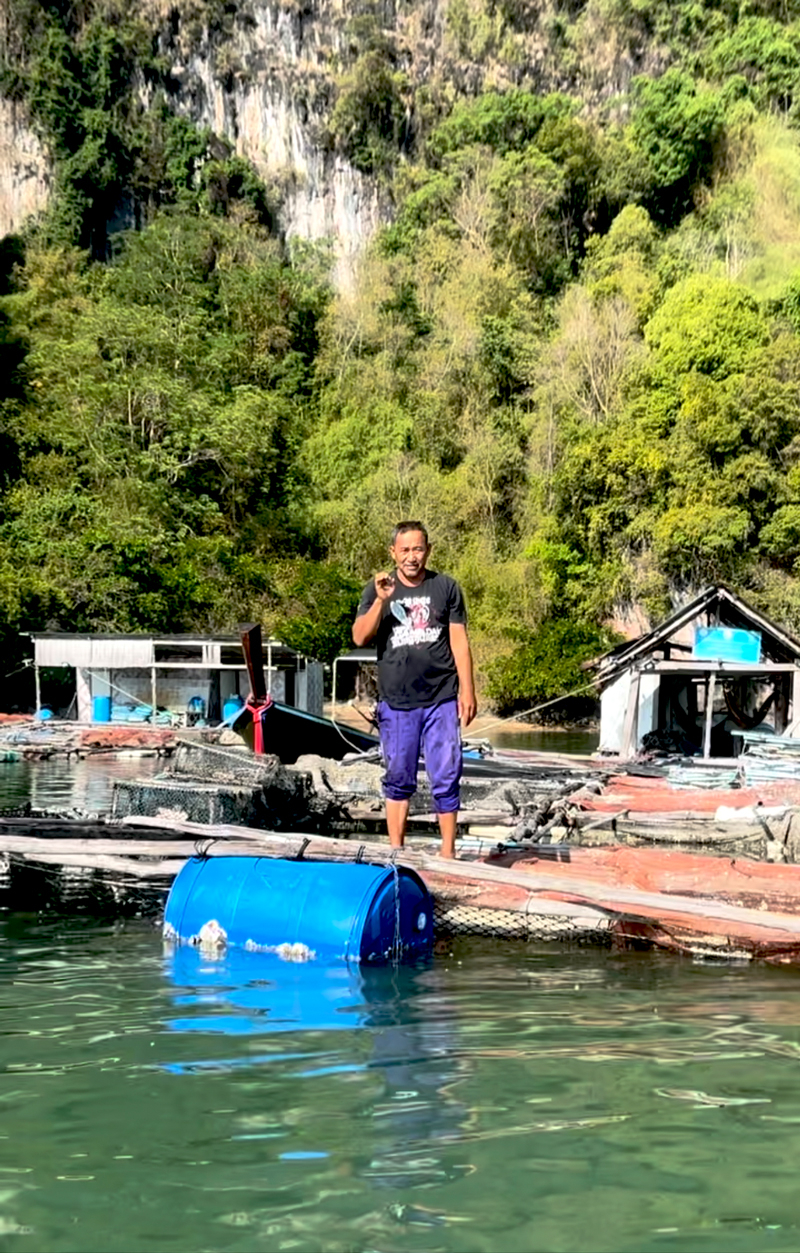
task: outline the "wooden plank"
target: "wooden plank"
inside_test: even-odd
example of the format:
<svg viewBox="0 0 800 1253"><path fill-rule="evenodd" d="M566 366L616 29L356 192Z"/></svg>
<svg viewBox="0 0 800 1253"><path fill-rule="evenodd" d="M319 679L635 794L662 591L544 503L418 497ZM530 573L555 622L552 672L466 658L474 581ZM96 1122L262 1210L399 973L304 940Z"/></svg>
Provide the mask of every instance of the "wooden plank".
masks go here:
<svg viewBox="0 0 800 1253"><path fill-rule="evenodd" d="M638 670L632 673L630 684L620 752L621 758L626 759L632 756L636 749L636 744L638 724L638 712L640 685L640 675Z"/></svg>
<svg viewBox="0 0 800 1253"><path fill-rule="evenodd" d="M74 868L111 871L117 874L136 878L141 880L151 878L174 879L183 867L186 859L155 862L144 862L122 857L97 857L73 853L67 856L62 854L40 852L34 854L18 853L25 861L37 864L51 864L66 868Z"/></svg>
<svg viewBox="0 0 800 1253"><path fill-rule="evenodd" d="M703 757L710 758L711 735L713 715L713 710L716 688L716 674L710 673L708 681L706 699L706 704L704 726L704 734Z"/></svg>
<svg viewBox="0 0 800 1253"><path fill-rule="evenodd" d="M524 820L523 815L519 814L515 815L505 811L487 811L462 809L458 811L457 820L459 825L482 826L497 826L514 827ZM408 821L409 825L418 824L425 824L438 827L438 821L436 812L423 814L409 815ZM384 815L377 815L379 819L385 821Z"/></svg>
<svg viewBox="0 0 800 1253"><path fill-rule="evenodd" d="M63 855L79 855L133 857L142 857L159 860L165 857L181 857L185 859L195 855L207 843L192 837L181 841L177 840L151 841L87 839L49 839L0 835L0 852ZM225 841L220 847L227 853L234 847L238 850L246 850L247 855L258 855L260 845L256 841L244 839L238 842Z"/></svg>
<svg viewBox="0 0 800 1253"><path fill-rule="evenodd" d="M394 859L386 845L342 841L320 836L287 835L261 832L263 856L288 857L302 855L304 859L368 860L395 861L423 872L435 872L451 882L466 881L505 884L526 888L531 893L563 894L567 899L613 913L644 911L645 916L658 918L664 910L699 919L711 918L768 929L777 929L793 937L800 937L800 916L751 909L718 901L710 897L687 897L669 893L645 892L635 888L607 884L570 875L537 874L535 870L511 869L489 863L447 859L408 848L398 850ZM255 830L227 825L213 829L219 833L232 833ZM202 824L187 824L183 828L203 832ZM222 854L229 850L222 844L217 850ZM136 823L160 821L136 819Z"/></svg>
<svg viewBox="0 0 800 1253"><path fill-rule="evenodd" d="M686 660L675 659L667 661L655 661L653 668L656 673L706 674L711 673L727 673L741 675L766 675L794 672L795 664L764 662L756 664L697 659Z"/></svg>
<svg viewBox="0 0 800 1253"><path fill-rule="evenodd" d="M261 626L257 624L252 624L241 629L240 636L252 692L252 696L257 704L263 703L267 696L267 690L264 673Z"/></svg>

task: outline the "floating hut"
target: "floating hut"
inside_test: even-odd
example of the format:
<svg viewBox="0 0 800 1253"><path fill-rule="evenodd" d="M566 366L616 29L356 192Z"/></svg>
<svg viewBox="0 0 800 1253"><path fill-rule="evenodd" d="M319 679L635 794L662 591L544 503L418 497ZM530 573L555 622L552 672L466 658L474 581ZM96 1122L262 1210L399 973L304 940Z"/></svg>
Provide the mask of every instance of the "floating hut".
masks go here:
<svg viewBox="0 0 800 1253"><path fill-rule="evenodd" d="M601 692L600 753L626 760L642 750L669 752L710 762L730 762L739 756L749 733L793 739L800 728L800 642L723 585L711 586L648 633L609 652L595 664Z"/></svg>
<svg viewBox="0 0 800 1253"><path fill-rule="evenodd" d="M219 723L230 700L247 697L249 684L239 636L77 634L32 632L37 711L43 707L42 668L68 668L74 672L75 690L67 716L80 723L157 720L157 711L163 710L174 720L196 719ZM266 688L274 699L313 714L323 713L323 667L275 639L268 639L264 646Z"/></svg>

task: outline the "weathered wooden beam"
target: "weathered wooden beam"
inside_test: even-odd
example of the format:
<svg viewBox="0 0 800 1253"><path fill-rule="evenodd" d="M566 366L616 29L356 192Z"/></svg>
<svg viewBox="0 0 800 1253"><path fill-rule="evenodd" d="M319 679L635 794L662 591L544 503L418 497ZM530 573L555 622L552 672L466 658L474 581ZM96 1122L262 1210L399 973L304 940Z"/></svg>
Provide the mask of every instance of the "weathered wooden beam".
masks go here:
<svg viewBox="0 0 800 1253"><path fill-rule="evenodd" d="M537 894L585 905L600 912L637 915L658 918L665 912L690 918L725 921L747 927L761 927L780 931L795 942L800 938L800 916L756 910L719 901L709 897L690 897L669 893L649 892L571 875L535 872L536 858L532 858L524 869L509 868L492 863L445 859L422 851L403 848L394 859L387 845L342 841L320 836L288 835L260 832L263 842L259 855L281 857L301 856L306 859L393 860L416 869L429 881L434 874L438 883L479 883L523 888L538 900ZM212 828L217 835L243 833L259 835L256 830L228 825ZM176 824L194 832L209 831L200 824ZM218 852L231 851L222 844Z"/></svg>
<svg viewBox="0 0 800 1253"><path fill-rule="evenodd" d="M638 723L640 680L640 674L637 669L631 674L627 705L624 723L620 753L623 760L631 757L636 751L638 739Z"/></svg>
<svg viewBox="0 0 800 1253"><path fill-rule="evenodd" d="M69 868L111 871L117 874L142 880L156 878L167 880L173 880L185 864L186 859L146 862L119 856L102 856L73 853L68 854L40 851L36 852L16 852L12 855L32 864L46 864Z"/></svg>
<svg viewBox="0 0 800 1253"><path fill-rule="evenodd" d="M653 670L658 673L679 673L698 676L710 673L732 674L743 676L773 675L783 673L790 673L796 669L794 663L782 663L762 662L758 664L699 659L674 659L672 660L656 661L653 666Z"/></svg>
<svg viewBox="0 0 800 1253"><path fill-rule="evenodd" d="M181 840L169 840L157 841L66 838L59 839L0 835L0 853L48 854L55 857L75 855L129 857L139 857L161 860L165 857L181 857L185 859L197 854L200 843L194 836ZM229 841L216 845L218 852L230 853L235 848L238 855L258 855L260 850L259 843L245 838L236 842Z"/></svg>

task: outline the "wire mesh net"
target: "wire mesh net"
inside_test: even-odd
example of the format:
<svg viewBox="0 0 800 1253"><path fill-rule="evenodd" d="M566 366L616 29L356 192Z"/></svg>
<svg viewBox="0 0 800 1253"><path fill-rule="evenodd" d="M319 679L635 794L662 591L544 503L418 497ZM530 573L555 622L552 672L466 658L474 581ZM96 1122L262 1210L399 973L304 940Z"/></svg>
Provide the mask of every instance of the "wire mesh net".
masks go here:
<svg viewBox="0 0 800 1253"><path fill-rule="evenodd" d="M161 777L143 781L118 781L114 786L111 811L113 818L138 817L151 817L205 824L230 824L259 827L266 825L269 816L262 787L227 785L217 784L188 779L182 780Z"/></svg>
<svg viewBox="0 0 800 1253"><path fill-rule="evenodd" d="M151 878L143 879L115 868L62 865L41 861L13 852L4 855L0 861L0 905L27 911L50 911L73 914L87 913L93 916L149 918L161 914L172 878L172 873L153 874Z"/></svg>
<svg viewBox="0 0 800 1253"><path fill-rule="evenodd" d="M611 936L606 924L570 915L526 913L451 903L437 898L434 903L434 918L436 929L442 933L545 940L608 944Z"/></svg>
<svg viewBox="0 0 800 1253"><path fill-rule="evenodd" d="M338 815L338 806L330 793L318 794L308 773L289 769L273 756L255 756L246 749L182 742L168 770L149 779L116 781L113 790L111 809L113 818L150 817L212 825L227 824L272 829L317 829Z"/></svg>

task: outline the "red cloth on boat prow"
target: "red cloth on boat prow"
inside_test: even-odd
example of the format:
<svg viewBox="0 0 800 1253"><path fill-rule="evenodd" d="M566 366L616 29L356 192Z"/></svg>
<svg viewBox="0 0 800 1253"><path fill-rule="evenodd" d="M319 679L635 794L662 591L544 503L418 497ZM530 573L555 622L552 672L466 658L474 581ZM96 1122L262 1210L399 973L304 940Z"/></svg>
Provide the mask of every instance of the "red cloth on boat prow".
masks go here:
<svg viewBox="0 0 800 1253"><path fill-rule="evenodd" d="M254 754L259 755L264 755L264 738L263 719L274 701L269 693L263 701L256 702L252 696L248 696L245 706L251 713L254 731Z"/></svg>

